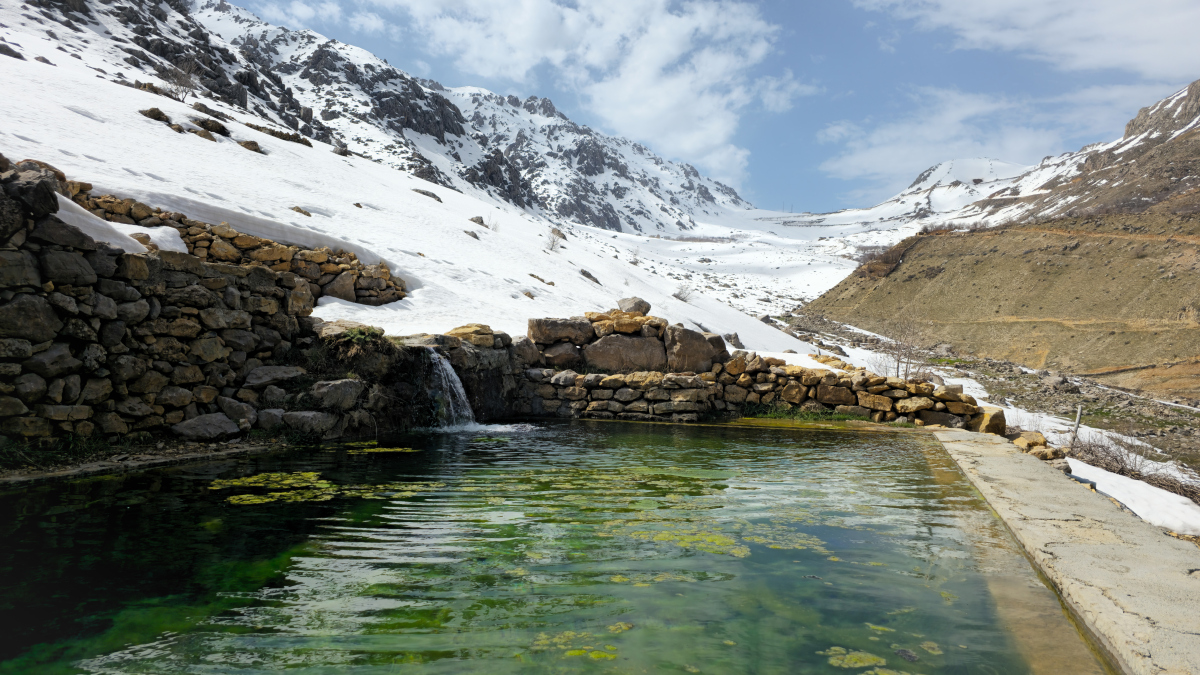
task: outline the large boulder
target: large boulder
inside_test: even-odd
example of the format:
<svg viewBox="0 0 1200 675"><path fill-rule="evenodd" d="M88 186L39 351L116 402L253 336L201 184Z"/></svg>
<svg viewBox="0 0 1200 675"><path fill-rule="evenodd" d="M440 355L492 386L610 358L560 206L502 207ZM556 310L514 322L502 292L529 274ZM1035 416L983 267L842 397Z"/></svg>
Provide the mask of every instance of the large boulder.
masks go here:
<svg viewBox="0 0 1200 675"><path fill-rule="evenodd" d="M713 358L717 355L717 351L703 333L685 328L681 325L677 324L667 327L665 334L665 344L667 363L667 369L673 372L706 372L712 369Z"/></svg>
<svg viewBox="0 0 1200 675"><path fill-rule="evenodd" d="M97 243L89 236L76 227L65 223L54 216L48 216L37 223L33 231L29 234L29 238L46 244L53 244L70 247L79 250L85 250L89 251L97 249Z"/></svg>
<svg viewBox="0 0 1200 675"><path fill-rule="evenodd" d="M543 353L543 357L546 365L556 369L561 368L570 368L578 366L582 363L578 347L570 342L563 342L551 346L545 349Z"/></svg>
<svg viewBox="0 0 1200 675"><path fill-rule="evenodd" d="M29 293L22 293L13 298L9 303L0 306L0 338L17 338L24 339L36 344L53 339L64 325L46 299Z"/></svg>
<svg viewBox="0 0 1200 675"><path fill-rule="evenodd" d="M171 428L174 433L187 440L198 441L216 440L221 438L238 434L241 430L238 424L224 413L213 413L198 416L174 425Z"/></svg>
<svg viewBox="0 0 1200 675"><path fill-rule="evenodd" d="M932 399L922 396L913 396L913 397L896 400L894 404L896 412L903 415L933 408L936 404Z"/></svg>
<svg viewBox="0 0 1200 675"><path fill-rule="evenodd" d="M365 388L365 384L361 381L356 379L343 379L331 381L323 381L315 383L311 390L311 394L321 407L331 409L348 410L353 408L359 396Z"/></svg>
<svg viewBox="0 0 1200 675"><path fill-rule="evenodd" d="M534 343L546 345L564 341L568 341L577 345L582 345L593 339L595 335L591 322L585 319L569 319L543 318L541 319L529 319L528 324L527 335Z"/></svg>
<svg viewBox="0 0 1200 675"><path fill-rule="evenodd" d="M590 369L622 373L641 371L660 371L667 367L668 361L667 354L663 342L656 338L644 337L633 337L614 333L586 346L583 350L583 357Z"/></svg>
<svg viewBox="0 0 1200 675"><path fill-rule="evenodd" d="M618 308L624 312L636 312L644 315L648 315L651 309L650 303L638 297L634 296L635 297L625 298L618 301Z"/></svg>

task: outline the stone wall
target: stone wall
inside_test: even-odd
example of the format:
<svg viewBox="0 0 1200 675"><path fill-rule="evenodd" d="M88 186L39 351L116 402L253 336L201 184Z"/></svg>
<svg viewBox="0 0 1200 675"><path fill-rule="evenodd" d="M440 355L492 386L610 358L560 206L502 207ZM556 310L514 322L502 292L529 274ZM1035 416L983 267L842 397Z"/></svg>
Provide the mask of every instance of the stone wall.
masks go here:
<svg viewBox="0 0 1200 675"><path fill-rule="evenodd" d="M177 230L189 253L202 260L237 265L267 267L276 272L291 272L304 280L315 298L328 295L352 302L377 306L404 299L406 287L403 280L393 275L385 261L371 266L363 264L353 252L328 248L308 249L242 233L223 222L216 225L190 219L182 213L164 211L131 199L110 195L93 196L91 184L66 180L62 174L48 165L39 164L59 177L63 194L98 217L112 222L150 227L169 226ZM148 236L132 236L148 248L157 249ZM310 215L298 206L294 208L299 212Z"/></svg>

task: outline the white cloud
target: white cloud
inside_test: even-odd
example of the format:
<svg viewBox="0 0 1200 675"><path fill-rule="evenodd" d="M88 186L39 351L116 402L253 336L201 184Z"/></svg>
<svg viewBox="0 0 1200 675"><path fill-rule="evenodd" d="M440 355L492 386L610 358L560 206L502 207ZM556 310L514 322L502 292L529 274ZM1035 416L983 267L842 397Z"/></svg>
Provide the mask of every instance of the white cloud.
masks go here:
<svg viewBox="0 0 1200 675"><path fill-rule="evenodd" d="M744 174L748 152L732 143L743 109L757 103L770 112L787 111L796 97L816 93L816 88L796 82L790 71L776 77L755 77L755 70L774 50L779 28L763 19L755 5L739 0L573 0L448 0L436 3L425 0L364 0L376 6L404 10L414 29L411 34L424 35L431 54L453 57L461 70L483 76L529 85L546 66L562 87L579 93L584 104L613 132L641 141L666 154L694 162L718 178L736 183Z"/></svg>
<svg viewBox="0 0 1200 675"><path fill-rule="evenodd" d="M914 20L923 29L946 29L956 34L958 48L1010 51L1047 61L1063 70L1115 69L1138 74L1147 78L1177 82L1189 81L1200 75L1200 49L1196 49L1197 28L1200 24L1200 2L1191 0L853 0L858 7L888 12L901 18Z"/></svg>
<svg viewBox="0 0 1200 675"><path fill-rule="evenodd" d="M383 32L387 27L386 22L378 15L372 12L357 12L350 17L348 22L349 26L357 32L372 34L378 34Z"/></svg>
<svg viewBox="0 0 1200 675"><path fill-rule="evenodd" d="M312 24L315 20L328 23L340 23L342 12L340 5L332 0L315 3L307 3L300 0L294 0L289 3L268 2L257 6L258 11L267 21L295 27L306 27Z"/></svg>

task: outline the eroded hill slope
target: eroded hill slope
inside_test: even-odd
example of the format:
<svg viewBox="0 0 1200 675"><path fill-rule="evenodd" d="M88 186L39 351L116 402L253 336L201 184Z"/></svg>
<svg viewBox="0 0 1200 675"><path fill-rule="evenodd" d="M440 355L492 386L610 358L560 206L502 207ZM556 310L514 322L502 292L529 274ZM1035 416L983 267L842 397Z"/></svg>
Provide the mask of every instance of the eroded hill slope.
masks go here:
<svg viewBox="0 0 1200 675"><path fill-rule="evenodd" d="M1200 383L1200 216L1145 213L1141 214L1067 218L986 230L919 235L905 240L892 249L892 258L867 264L809 305L809 312L885 334L893 332L900 321L915 321L928 342L947 342L960 352L1011 360L1032 367L1091 374L1121 386L1182 395L1196 395Z"/></svg>

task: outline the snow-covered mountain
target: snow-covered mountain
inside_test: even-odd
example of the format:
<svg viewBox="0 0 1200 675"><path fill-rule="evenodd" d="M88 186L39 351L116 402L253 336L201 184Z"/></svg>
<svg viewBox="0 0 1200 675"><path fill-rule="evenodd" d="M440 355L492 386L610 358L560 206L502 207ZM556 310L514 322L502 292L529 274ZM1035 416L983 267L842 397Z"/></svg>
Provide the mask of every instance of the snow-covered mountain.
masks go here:
<svg viewBox="0 0 1200 675"><path fill-rule="evenodd" d="M17 18L59 26L50 29L64 46L107 62L96 66L107 75L135 83L147 80L162 86L176 69L195 64L200 96L210 96L300 134L460 191L471 185L559 224L582 224L616 231L676 233L694 228L695 216L751 207L731 188L701 175L691 166L665 160L635 142L606 136L569 120L547 99L506 97L473 87L448 89L433 81L416 78L368 52L309 31L277 27L224 0L172 0L167 3L144 0L41 0L35 13L15 11Z"/></svg>

